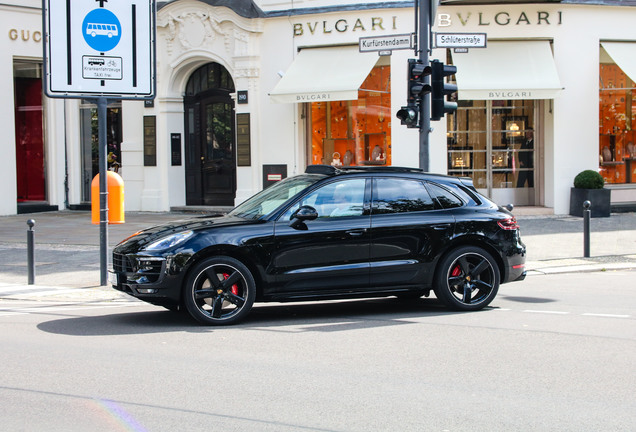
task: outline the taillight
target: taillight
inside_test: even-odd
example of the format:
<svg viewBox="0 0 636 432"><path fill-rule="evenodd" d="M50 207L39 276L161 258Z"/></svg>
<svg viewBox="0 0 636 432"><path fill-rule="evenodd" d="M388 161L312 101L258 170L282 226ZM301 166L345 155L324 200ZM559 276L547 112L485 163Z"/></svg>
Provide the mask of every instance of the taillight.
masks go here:
<svg viewBox="0 0 636 432"><path fill-rule="evenodd" d="M515 230L519 229L519 226L515 217L513 215L513 217L497 221L497 223L502 229L507 230Z"/></svg>

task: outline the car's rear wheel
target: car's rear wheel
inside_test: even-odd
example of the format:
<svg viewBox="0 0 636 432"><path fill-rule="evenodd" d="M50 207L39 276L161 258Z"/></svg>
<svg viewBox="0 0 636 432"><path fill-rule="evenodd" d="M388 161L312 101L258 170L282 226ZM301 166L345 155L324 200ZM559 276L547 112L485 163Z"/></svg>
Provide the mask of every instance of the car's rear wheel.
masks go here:
<svg viewBox="0 0 636 432"><path fill-rule="evenodd" d="M500 274L498 266L492 255L479 247L465 246L453 250L441 260L436 274L434 291L437 297L450 308L457 310L479 310L490 304L497 294L500 282Z"/></svg>
<svg viewBox="0 0 636 432"><path fill-rule="evenodd" d="M206 259L195 265L187 279L184 289L184 303L191 316L201 323L209 325L222 325L236 323L245 317L250 311L256 295L256 284L250 271L242 262L230 257L213 257Z"/></svg>

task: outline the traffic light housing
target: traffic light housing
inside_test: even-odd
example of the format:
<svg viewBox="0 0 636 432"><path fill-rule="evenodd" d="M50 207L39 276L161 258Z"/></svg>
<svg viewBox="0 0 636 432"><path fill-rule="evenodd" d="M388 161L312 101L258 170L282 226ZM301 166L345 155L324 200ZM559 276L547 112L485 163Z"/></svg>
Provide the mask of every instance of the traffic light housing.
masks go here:
<svg viewBox="0 0 636 432"><path fill-rule="evenodd" d="M457 110L457 102L446 101L446 96L451 94L457 91L457 85L446 83L444 78L455 74L457 70L456 66L446 65L438 60L431 60L431 120L437 121L444 117L446 113L451 113Z"/></svg>
<svg viewBox="0 0 636 432"><path fill-rule="evenodd" d="M401 124L411 128L419 127L419 120L420 108L424 95L431 92L431 86L426 81L432 70L430 65L424 65L420 60L412 59L408 59L407 82L407 105L402 107L397 113L397 118L401 120Z"/></svg>
<svg viewBox="0 0 636 432"><path fill-rule="evenodd" d="M418 127L419 111L419 105L408 105L406 106L402 106L400 110L396 114L397 118L401 120L401 124L405 125L409 128L413 128Z"/></svg>

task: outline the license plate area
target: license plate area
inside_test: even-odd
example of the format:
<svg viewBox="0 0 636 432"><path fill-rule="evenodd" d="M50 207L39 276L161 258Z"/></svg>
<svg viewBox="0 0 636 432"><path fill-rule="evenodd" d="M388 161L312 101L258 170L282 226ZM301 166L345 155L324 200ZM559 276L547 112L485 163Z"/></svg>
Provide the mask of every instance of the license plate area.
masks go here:
<svg viewBox="0 0 636 432"><path fill-rule="evenodd" d="M108 283L110 283L112 285L118 286L119 284L119 277L118 273L112 272L114 271L109 271L108 274Z"/></svg>

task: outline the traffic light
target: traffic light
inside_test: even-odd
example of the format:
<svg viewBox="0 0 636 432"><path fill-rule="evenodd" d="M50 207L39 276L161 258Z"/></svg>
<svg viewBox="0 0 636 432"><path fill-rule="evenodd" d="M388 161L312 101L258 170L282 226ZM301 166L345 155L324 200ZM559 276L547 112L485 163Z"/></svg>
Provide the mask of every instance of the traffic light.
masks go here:
<svg viewBox="0 0 636 432"><path fill-rule="evenodd" d="M431 75L432 68L428 65L424 65L420 60L412 59L408 59L408 89L407 100L409 104L414 103L418 104L421 103L422 97L426 94L431 92L431 86L426 81L428 76Z"/></svg>
<svg viewBox="0 0 636 432"><path fill-rule="evenodd" d="M423 64L420 60L412 59L408 59L407 84L407 106L403 106L397 113L397 118L401 119L401 124L405 125L410 128L414 128L419 127L419 114L423 96L431 91L431 86L426 81L427 77L431 74L431 66Z"/></svg>
<svg viewBox="0 0 636 432"><path fill-rule="evenodd" d="M397 118L401 120L401 124L405 125L409 128L413 128L418 127L419 109L419 105L409 105L407 106L402 106L400 110L396 114Z"/></svg>
<svg viewBox="0 0 636 432"><path fill-rule="evenodd" d="M446 96L451 94L457 91L457 85L445 83L445 77L453 75L457 72L456 66L446 65L438 60L432 60L431 65L432 69L431 76L431 120L437 121L444 117L446 113L450 113L457 110L457 102L446 101Z"/></svg>

